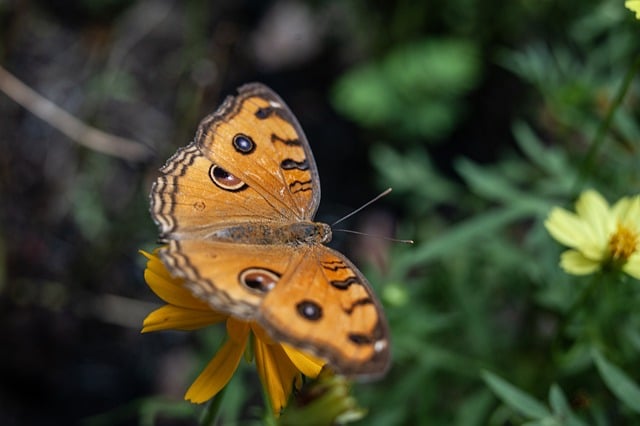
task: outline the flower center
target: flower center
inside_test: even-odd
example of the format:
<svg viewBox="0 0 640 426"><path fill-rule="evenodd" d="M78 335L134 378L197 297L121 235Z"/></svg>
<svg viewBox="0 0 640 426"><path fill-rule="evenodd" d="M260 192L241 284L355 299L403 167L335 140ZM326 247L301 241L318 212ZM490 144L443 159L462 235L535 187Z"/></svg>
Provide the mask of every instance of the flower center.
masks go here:
<svg viewBox="0 0 640 426"><path fill-rule="evenodd" d="M611 237L609 241L609 249L612 259L616 262L626 262L629 257L638 249L639 235L635 231L624 225L618 224L615 232Z"/></svg>

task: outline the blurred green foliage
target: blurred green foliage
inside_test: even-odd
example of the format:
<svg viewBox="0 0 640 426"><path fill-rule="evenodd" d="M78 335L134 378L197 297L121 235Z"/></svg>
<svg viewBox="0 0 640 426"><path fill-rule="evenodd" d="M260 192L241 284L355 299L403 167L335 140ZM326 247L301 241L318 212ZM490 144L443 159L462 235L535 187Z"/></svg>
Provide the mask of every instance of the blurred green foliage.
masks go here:
<svg viewBox="0 0 640 426"><path fill-rule="evenodd" d="M588 2L590 7L571 2L571 13L561 16L557 2L509 2L510 13L525 27L534 21L553 22L563 31L528 34L525 40L515 28L511 42L496 43L496 38L459 38L463 25L453 25L443 32L457 38L434 37L397 44L345 73L336 83L333 98L336 108L372 134L371 160L378 173L379 188L392 186L406 219L399 223L399 236L415 238L415 247L393 246L389 269L385 274L371 268L366 272L383 297L393 332L394 367L384 382L360 386L361 403L372 410L362 425L409 424L528 424L533 425L634 424L640 416L640 376L637 366L640 361L640 285L629 277L571 277L558 267L560 249L541 225L553 205L570 206L580 190L593 186L610 199L640 193L640 148L638 64L640 25L619 1ZM510 140L494 140L475 134L476 143L495 153L493 161L473 160L474 151L450 159L453 172L440 162L443 145L456 143L453 131L473 119L466 114L470 93L481 85L493 65L509 71L523 83L524 103L512 119ZM487 103L512 103L514 99L498 98ZM461 10L475 2L453 1ZM462 14L460 19L479 19Z"/></svg>
<svg viewBox="0 0 640 426"><path fill-rule="evenodd" d="M337 109L360 125L380 130L393 130L396 137L417 138L428 140L449 134L457 122L463 105L462 96L475 86L478 79L479 65L478 52L474 43L463 39L428 39L419 42L400 45L387 54L380 62L368 63L350 70L336 83L333 95Z"/></svg>

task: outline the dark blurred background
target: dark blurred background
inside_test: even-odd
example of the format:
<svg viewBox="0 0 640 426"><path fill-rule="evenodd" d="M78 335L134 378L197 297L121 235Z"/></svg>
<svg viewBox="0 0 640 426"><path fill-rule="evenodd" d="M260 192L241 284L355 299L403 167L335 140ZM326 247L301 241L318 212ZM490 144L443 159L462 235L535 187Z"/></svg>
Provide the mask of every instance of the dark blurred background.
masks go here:
<svg viewBox="0 0 640 426"><path fill-rule="evenodd" d="M312 144L321 173L324 192L323 211L342 214L335 204L358 205L375 191L367 165L366 142L328 106L327 90L338 74L365 52L365 42L356 40L350 27L356 23L344 5L307 2L74 0L70 1L0 1L0 64L30 87L81 120L104 131L138 141L148 149L149 157L142 160L109 156L84 148L0 93L0 180L2 201L0 239L0 405L0 425L75 424L81 419L116 409L148 395L164 393L178 400L187 388L190 369L204 366L186 364L183 346L191 344L189 335L166 333L140 336L141 321L157 301L141 279L144 263L137 249L152 249L158 233L148 214L148 190L159 166L178 148L190 141L201 118L215 109L237 86L250 81L263 81L281 94L301 121ZM123 422L136 423L137 413L132 409ZM165 383L173 368L177 383Z"/></svg>
<svg viewBox="0 0 640 426"><path fill-rule="evenodd" d="M459 183L452 161L462 155L481 164L493 162L502 149L512 147L511 120L518 114L539 114L530 107L536 93L511 72L496 63L501 50L517 46L543 34L550 39L565 38L564 27L597 1L577 2L471 0L407 2L368 1L148 0L0 0L0 65L32 89L88 125L139 145L135 155L124 150L106 154L78 143L32 113L36 105L22 106L0 92L0 425L75 424L137 424L162 401L176 410L158 424L194 424L196 418L179 402L193 375L213 352L195 356L204 344L192 334L164 333L140 335L141 321L159 302L142 281L144 260L136 251L154 249L157 231L148 214L148 191L159 167L177 149L190 141L200 120L243 83L260 80L278 92L297 116L311 143L322 179L323 199L318 219L326 221L339 217L393 183L385 173L385 161L393 161L379 146L427 147L438 174ZM393 233L398 223L425 213L423 206L401 203L392 195L348 227ZM384 255L367 253L375 244L349 244L340 247L362 262L377 263L384 276ZM442 181L417 182L437 199ZM413 103L414 88L430 102ZM444 205L444 217L460 213ZM256 389L255 376L248 374L245 381ZM370 84L364 90L355 83L364 81ZM260 405L259 391L251 403ZM405 119L420 107L415 119ZM239 418L255 418L250 411ZM427 82L417 88L414 79ZM238 404L246 412L247 402Z"/></svg>

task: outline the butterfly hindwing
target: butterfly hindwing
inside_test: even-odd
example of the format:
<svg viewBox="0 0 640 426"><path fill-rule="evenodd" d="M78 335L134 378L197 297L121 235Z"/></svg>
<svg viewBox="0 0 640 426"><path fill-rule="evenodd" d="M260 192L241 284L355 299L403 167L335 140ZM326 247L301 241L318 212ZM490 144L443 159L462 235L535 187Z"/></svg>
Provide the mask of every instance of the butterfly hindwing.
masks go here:
<svg viewBox="0 0 640 426"><path fill-rule="evenodd" d="M381 306L365 277L345 256L325 246L317 245L296 249L294 260L277 285L265 297L260 309L261 321L279 338L293 345L310 351L329 360L334 367L343 374L374 377L386 372L390 360L387 324Z"/></svg>
<svg viewBox="0 0 640 426"><path fill-rule="evenodd" d="M169 247L161 251L161 258L171 269L176 270L196 295L205 300L215 309L249 321L257 321L276 338L328 360L340 372L348 375L375 376L386 370L389 361L388 330L380 305L363 275L341 254L324 246L295 247L284 245L242 245L200 240L170 241Z"/></svg>

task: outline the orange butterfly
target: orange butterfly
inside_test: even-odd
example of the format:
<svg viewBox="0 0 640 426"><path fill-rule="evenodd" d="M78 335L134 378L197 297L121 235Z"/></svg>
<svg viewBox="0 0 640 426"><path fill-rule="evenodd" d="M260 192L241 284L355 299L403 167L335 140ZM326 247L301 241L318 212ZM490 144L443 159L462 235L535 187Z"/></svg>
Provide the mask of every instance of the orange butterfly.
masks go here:
<svg viewBox="0 0 640 426"><path fill-rule="evenodd" d="M332 239L329 225L312 221L320 200L319 176L308 141L295 117L279 96L262 84L254 83L239 87L237 97L228 97L219 109L201 122L193 142L177 151L165 164L151 191L151 213L160 230L160 239L168 244L160 252L160 256L172 275L184 279L192 292L217 310L247 321L256 321L274 338L327 360L338 374L376 377L386 371L390 363L388 328L382 309L364 276L345 256L323 245Z"/></svg>

